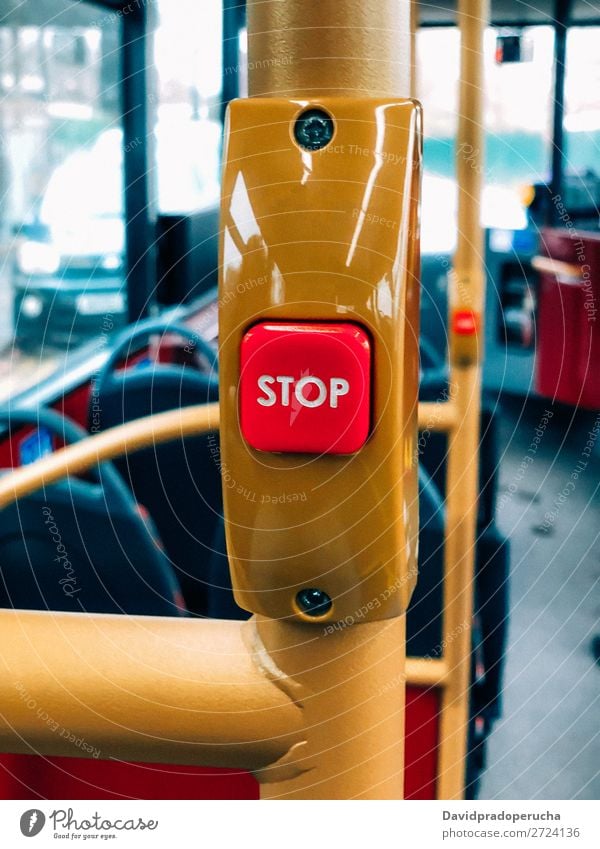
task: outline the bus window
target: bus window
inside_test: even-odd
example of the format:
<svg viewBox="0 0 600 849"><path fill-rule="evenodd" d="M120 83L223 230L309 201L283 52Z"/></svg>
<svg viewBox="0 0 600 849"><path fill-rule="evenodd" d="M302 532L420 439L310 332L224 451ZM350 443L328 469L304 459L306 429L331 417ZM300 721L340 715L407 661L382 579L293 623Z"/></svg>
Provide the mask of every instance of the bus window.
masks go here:
<svg viewBox="0 0 600 849"><path fill-rule="evenodd" d="M422 191L422 219L421 246L423 253L440 255L450 253L453 249L456 237L456 194L454 156L454 141L457 129L457 115L460 43L458 30L454 27L420 29L417 36L417 74L418 96L424 107L424 171ZM428 60L432 55L437 57L435 64ZM439 67L444 67L444 74L439 73Z"/></svg>
<svg viewBox="0 0 600 849"><path fill-rule="evenodd" d="M598 92L600 85L600 58L597 53L600 39L600 27L571 27L568 32L565 89L565 113L564 118L565 140L565 190L568 208L578 216L591 217L597 221L600 202L600 108L598 101Z"/></svg>
<svg viewBox="0 0 600 849"><path fill-rule="evenodd" d="M111 334L125 325L139 306L150 311L157 304L171 304L201 295L216 277L216 245L222 136L223 4L220 0L201 5L194 0L160 0L147 16L148 47L152 58L146 84L149 120L138 133L130 131L125 144L122 117L125 91L121 77L121 46L134 39L126 34L127 11L117 12L99 4L47 0L38 4L22 4L3 18L0 30L0 188L3 198L0 216L0 401L55 372L67 353L89 342L90 350L107 350ZM157 231L140 229L125 200L138 192L137 180L125 185L126 166L144 153L149 204L159 215ZM160 287L138 292L139 274L126 273L132 264L125 245L134 246L134 271L150 256L156 259ZM177 254L193 257L195 264L185 286L173 286L169 299L161 297L166 278L178 269ZM194 251L179 241L177 221L194 220L193 235L202 248Z"/></svg>
<svg viewBox="0 0 600 849"><path fill-rule="evenodd" d="M220 187L222 56L222 3L218 0L200 4L195 0L162 0L158 6L159 23L155 38L155 63L158 79L158 107L156 135L159 213L166 214L191 213L218 204Z"/></svg>
<svg viewBox="0 0 600 849"><path fill-rule="evenodd" d="M522 35L528 46L528 61L500 64L496 62L497 28L489 28L485 33L486 89L486 168L482 213L484 227L519 230L527 225L522 201L523 188L526 184L548 180L550 166L553 64L553 32L551 27L535 26L522 29ZM454 142L457 126L460 35L455 27L422 28L418 34L418 95L424 104L425 128L422 224L422 247L425 254L444 254L453 251L456 235L456 192L454 162ZM462 154L469 159L474 152L465 149Z"/></svg>
<svg viewBox="0 0 600 849"><path fill-rule="evenodd" d="M520 29L524 57L523 61L499 63L496 56L496 39L501 30L491 28L486 31L484 47L486 63L486 193L485 226L511 230L522 229L527 225L522 206L523 188L528 185L549 180L551 155L553 86L553 58L554 34L550 26L537 26Z"/></svg>
<svg viewBox="0 0 600 849"><path fill-rule="evenodd" d="M118 71L119 22L116 14L85 3L69 4L58 0L20 4L3 17L0 32L0 164L2 204L0 208L0 393L3 398L36 382L56 368L65 352L94 337L103 337L125 321L126 307L123 273L124 240L122 163Z"/></svg>

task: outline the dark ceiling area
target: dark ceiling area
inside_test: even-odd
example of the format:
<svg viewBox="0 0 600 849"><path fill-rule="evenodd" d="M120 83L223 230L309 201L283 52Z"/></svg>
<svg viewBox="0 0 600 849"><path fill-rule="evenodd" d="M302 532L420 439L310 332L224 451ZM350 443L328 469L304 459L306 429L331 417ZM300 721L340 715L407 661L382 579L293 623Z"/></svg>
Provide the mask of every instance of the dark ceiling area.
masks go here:
<svg viewBox="0 0 600 849"><path fill-rule="evenodd" d="M491 0L491 20L495 25L517 26L543 24L551 25L557 17L557 6L570 5L569 23L583 25L600 24L600 1L579 0L533 0L529 3L523 0ZM41 25L52 19L55 25L60 25L63 15L67 14L70 26L77 22L72 15L80 15L82 25L90 22L90 9L96 8L112 10L129 5L121 0L62 0L3 0L0 16L0 25L22 26L27 25ZM419 3L420 11L420 22L422 26L451 25L456 22L457 0L423 0ZM141 0L132 0L131 7L142 6ZM240 6L244 0L239 0Z"/></svg>

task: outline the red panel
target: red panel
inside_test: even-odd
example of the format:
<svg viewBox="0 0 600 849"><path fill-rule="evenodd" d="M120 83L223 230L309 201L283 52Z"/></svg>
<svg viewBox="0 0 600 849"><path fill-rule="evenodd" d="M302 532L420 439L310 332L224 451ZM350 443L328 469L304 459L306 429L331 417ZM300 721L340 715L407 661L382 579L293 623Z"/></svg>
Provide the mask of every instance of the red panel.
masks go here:
<svg viewBox="0 0 600 849"><path fill-rule="evenodd" d="M79 387L54 405L54 409L87 430L88 425L88 409L91 387L89 383Z"/></svg>
<svg viewBox="0 0 600 849"><path fill-rule="evenodd" d="M405 777L405 798L414 800L435 799L438 756L439 724L438 720L439 710L439 692L431 688L425 689L408 687L406 697Z"/></svg>
<svg viewBox="0 0 600 849"><path fill-rule="evenodd" d="M250 774L243 772L190 767L126 763L122 762L85 760L70 758L43 758L36 756L2 755L0 759L0 797L6 799L25 799L34 798L57 799L119 799L123 798L152 799L257 799L259 795L258 784Z"/></svg>
<svg viewBox="0 0 600 849"><path fill-rule="evenodd" d="M596 326L600 301L600 238L593 234L579 234L574 231L550 230L544 232L544 244L547 254L553 259L577 265L583 279L564 279L542 272L539 299L538 343L536 361L536 389L542 395L569 404L595 410L600 409L600 371L597 366L600 361L600 338Z"/></svg>
<svg viewBox="0 0 600 849"><path fill-rule="evenodd" d="M7 799L43 798L48 799L111 799L128 798L153 799L259 799L259 784L249 773L202 768L44 757L4 755L0 758L0 797ZM436 788L439 696L436 690L408 687L406 703L406 753L405 794L407 799L434 799Z"/></svg>

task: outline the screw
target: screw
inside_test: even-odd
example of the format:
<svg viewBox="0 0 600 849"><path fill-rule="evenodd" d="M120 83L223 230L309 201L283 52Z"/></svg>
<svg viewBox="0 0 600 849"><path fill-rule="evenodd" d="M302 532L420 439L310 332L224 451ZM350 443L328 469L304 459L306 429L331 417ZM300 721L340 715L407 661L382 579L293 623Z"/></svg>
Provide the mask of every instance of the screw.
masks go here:
<svg viewBox="0 0 600 849"><path fill-rule="evenodd" d="M328 594L321 590L314 588L306 588L297 593L296 600L297 604L301 611L309 616L316 617L322 616L328 613L331 609L332 605L332 601Z"/></svg>
<svg viewBox="0 0 600 849"><path fill-rule="evenodd" d="M318 150L326 146L331 141L334 131L334 124L332 119L327 113L320 109L309 109L297 118L294 133L296 140L300 146L305 149L313 151Z"/></svg>

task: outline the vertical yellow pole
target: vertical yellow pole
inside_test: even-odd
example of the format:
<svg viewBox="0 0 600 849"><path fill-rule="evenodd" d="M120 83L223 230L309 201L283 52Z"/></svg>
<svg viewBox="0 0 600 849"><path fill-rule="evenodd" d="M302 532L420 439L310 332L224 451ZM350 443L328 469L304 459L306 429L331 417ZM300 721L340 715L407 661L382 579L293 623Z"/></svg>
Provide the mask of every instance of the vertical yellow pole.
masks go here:
<svg viewBox="0 0 600 849"><path fill-rule="evenodd" d="M403 795L404 752L405 616L385 621L351 625L329 633L322 627L258 618L256 640L267 661L266 672L280 679L302 706L307 739L281 763L260 773L262 798L348 798L400 799ZM410 0L291 0L276 2L248 0L249 96L317 97L322 96L411 96Z"/></svg>
<svg viewBox="0 0 600 849"><path fill-rule="evenodd" d="M262 799L347 799L397 800L403 798L404 764L405 655L405 616L400 616L389 620L350 625L330 633L322 626L309 626L259 617L257 623L257 643L284 682L284 688L302 708L305 739L276 764L258 772Z"/></svg>
<svg viewBox="0 0 600 849"><path fill-rule="evenodd" d="M410 0L272 0L247 0L249 77L249 96L311 97L318 96L410 97L411 51Z"/></svg>
<svg viewBox="0 0 600 849"><path fill-rule="evenodd" d="M459 99L459 121L457 138L458 238L453 270L450 276L450 376L452 397L457 409L457 425L450 435L447 472L444 607L445 656L449 672L448 684L442 695L441 736L442 742L438 775L438 799L463 798L468 725L474 568L477 515L481 365L481 336L485 285L483 232L480 223L480 202L483 179L483 37L488 15L487 0L459 0L458 13L461 36L461 65ZM474 334L457 332L456 314L473 320Z"/></svg>

